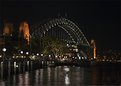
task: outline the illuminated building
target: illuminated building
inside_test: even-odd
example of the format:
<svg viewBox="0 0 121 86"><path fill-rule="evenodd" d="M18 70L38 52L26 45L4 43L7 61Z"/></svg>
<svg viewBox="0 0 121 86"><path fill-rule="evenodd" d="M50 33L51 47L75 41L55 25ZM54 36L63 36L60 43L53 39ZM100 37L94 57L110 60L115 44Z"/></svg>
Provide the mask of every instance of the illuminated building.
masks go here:
<svg viewBox="0 0 121 86"><path fill-rule="evenodd" d="M8 23L4 23L3 34L4 35L8 35L8 36L12 35L13 29L13 24L6 22Z"/></svg>
<svg viewBox="0 0 121 86"><path fill-rule="evenodd" d="M29 26L27 22L23 22L20 24L19 31L21 33L22 33L24 38L27 42L28 45L30 41L30 39Z"/></svg>

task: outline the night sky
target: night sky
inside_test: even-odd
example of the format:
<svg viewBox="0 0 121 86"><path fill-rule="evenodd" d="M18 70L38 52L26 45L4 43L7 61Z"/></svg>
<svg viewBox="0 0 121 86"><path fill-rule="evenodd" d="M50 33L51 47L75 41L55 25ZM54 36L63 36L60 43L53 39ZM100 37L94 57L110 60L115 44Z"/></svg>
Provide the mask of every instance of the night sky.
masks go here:
<svg viewBox="0 0 121 86"><path fill-rule="evenodd" d="M19 24L19 22L23 20L27 20L29 23L31 25L41 21L45 19L54 17L61 16L73 21L77 26L79 26L82 31L85 35L89 42L90 42L91 39L95 39L96 40L97 48L100 49L112 49L121 50L121 45L120 24L120 1L114 0L100 0L96 1L96 0L91 1L85 0L74 0L68 1L70 0L64 1L50 1L44 0L46 1L30 0L26 1L22 0L14 1L16 0L10 1L2 0L1 2L0 0L0 28L1 30L2 23L1 23L3 20L7 20L15 24Z"/></svg>

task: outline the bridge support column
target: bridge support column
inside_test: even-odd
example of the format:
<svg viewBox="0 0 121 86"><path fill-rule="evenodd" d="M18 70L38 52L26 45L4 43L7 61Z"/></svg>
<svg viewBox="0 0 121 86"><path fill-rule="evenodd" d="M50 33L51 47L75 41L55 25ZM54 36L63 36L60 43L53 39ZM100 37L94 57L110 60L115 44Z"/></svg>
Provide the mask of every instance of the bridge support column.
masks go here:
<svg viewBox="0 0 121 86"><path fill-rule="evenodd" d="M96 59L96 45L95 40L91 40L91 43L93 47L93 58Z"/></svg>

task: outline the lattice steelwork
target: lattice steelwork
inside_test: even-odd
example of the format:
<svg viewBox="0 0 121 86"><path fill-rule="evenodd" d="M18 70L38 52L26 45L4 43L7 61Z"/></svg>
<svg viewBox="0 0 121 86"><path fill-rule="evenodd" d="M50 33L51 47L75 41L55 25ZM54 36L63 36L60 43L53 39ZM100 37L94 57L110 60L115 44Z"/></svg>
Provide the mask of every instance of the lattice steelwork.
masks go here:
<svg viewBox="0 0 121 86"><path fill-rule="evenodd" d="M90 45L86 38L78 26L71 21L67 19L63 18L55 18L53 19L48 20L43 23L39 23L34 25L30 28L31 30L30 29L31 34L30 32L32 38L41 37L39 38L46 36L48 34L50 37L50 34L53 35L57 34L57 31L59 36L60 34L60 39L63 39L73 42L77 43L77 45L81 45L90 46ZM67 35L65 36L64 37L64 33L65 31ZM62 30L64 31L61 31ZM61 37L62 35L62 38Z"/></svg>

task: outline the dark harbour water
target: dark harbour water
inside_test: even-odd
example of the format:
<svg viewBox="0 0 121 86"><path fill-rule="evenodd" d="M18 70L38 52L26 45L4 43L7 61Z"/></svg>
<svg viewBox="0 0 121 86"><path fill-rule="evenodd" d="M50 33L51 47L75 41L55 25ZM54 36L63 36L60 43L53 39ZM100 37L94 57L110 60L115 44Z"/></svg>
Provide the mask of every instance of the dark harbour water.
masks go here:
<svg viewBox="0 0 121 86"><path fill-rule="evenodd" d="M5 77L4 76L2 80L0 77L0 86L80 86L99 85L112 86L116 85L121 86L121 71L119 67L111 67L113 66L105 67L107 66L99 67L76 67L62 66L58 66L56 67L50 68L50 67L27 72L21 74L11 75L11 76L9 75Z"/></svg>

